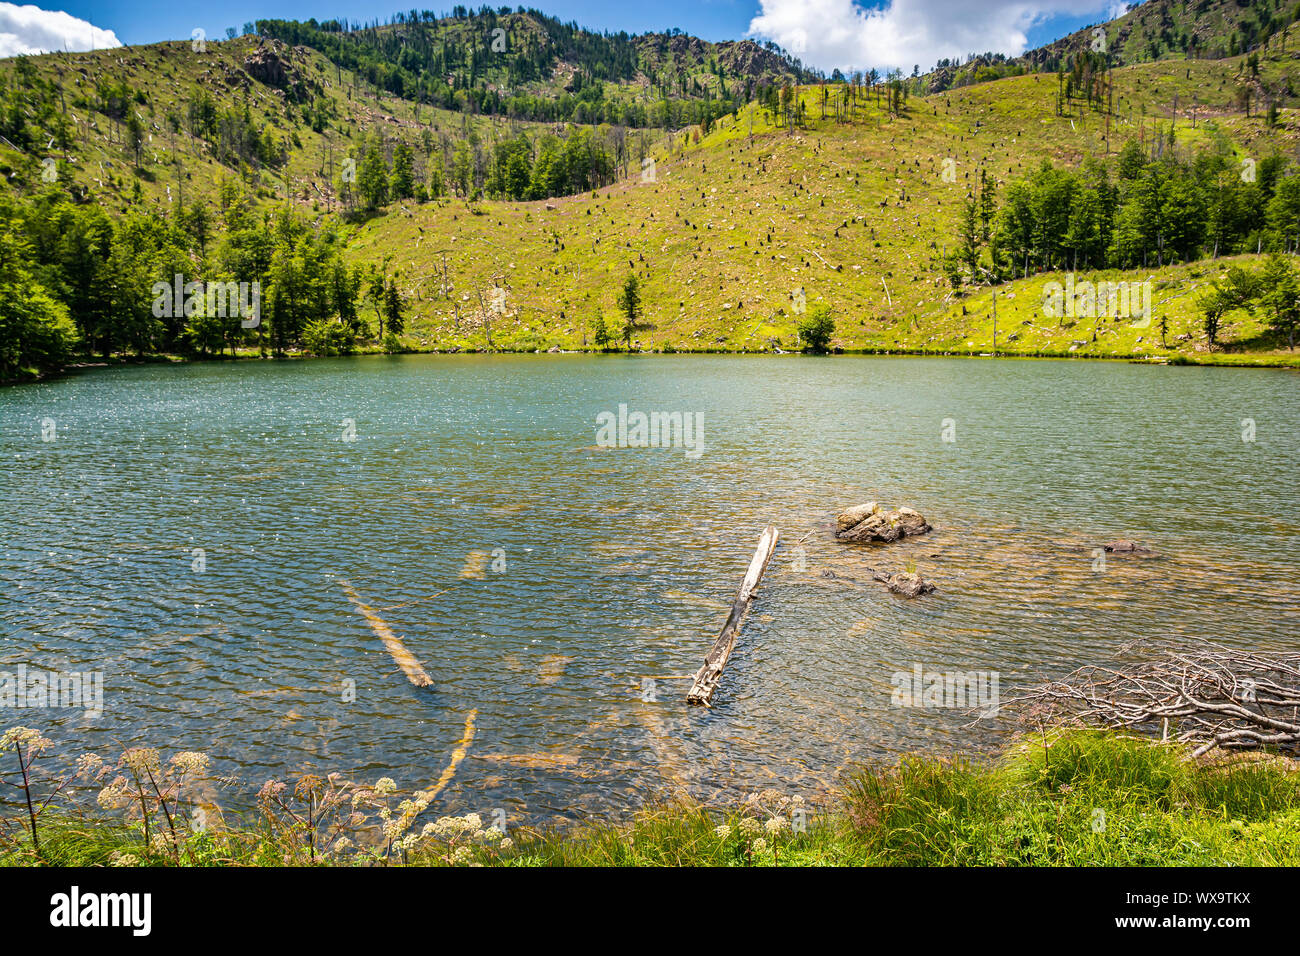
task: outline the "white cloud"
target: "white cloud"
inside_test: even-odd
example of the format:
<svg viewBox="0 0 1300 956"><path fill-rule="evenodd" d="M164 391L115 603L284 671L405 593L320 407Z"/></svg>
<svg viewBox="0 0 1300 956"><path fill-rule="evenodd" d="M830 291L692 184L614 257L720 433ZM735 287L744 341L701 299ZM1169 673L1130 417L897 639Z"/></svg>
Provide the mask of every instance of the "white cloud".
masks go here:
<svg viewBox="0 0 1300 956"><path fill-rule="evenodd" d="M18 5L0 2L0 57L56 51L80 51L121 46L122 44L111 30L104 30L61 11L48 11L33 5Z"/></svg>
<svg viewBox="0 0 1300 956"><path fill-rule="evenodd" d="M1024 52L1028 45L1027 32L1035 23L1064 13L1078 18L1095 14L1100 22L1115 6L1115 0L887 0L880 8L864 9L850 0L760 0L761 13L750 22L749 34L773 40L806 64L819 69L901 68L909 72L914 64L926 71L942 58L954 59L974 53L999 52L1011 56Z"/></svg>

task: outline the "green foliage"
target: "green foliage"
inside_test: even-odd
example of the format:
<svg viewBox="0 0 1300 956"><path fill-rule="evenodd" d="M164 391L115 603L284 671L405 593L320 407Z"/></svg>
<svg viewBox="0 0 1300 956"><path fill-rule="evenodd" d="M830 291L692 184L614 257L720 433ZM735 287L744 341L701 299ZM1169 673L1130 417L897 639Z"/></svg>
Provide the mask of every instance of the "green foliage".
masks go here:
<svg viewBox="0 0 1300 956"><path fill-rule="evenodd" d="M1274 156L1259 164L1258 178L1242 178L1242 167L1222 153L1206 152L1185 163L1167 157L1146 161L1134 143L1127 143L1115 162L1115 179L1107 166L1088 160L1079 171L1055 168L1045 160L1033 174L1010 184L995 229L997 246L1009 259L1009 266L1027 277L1034 270L1150 267L1251 250L1260 242L1279 249L1300 242L1300 175L1286 175L1287 160ZM1267 236L1259 235L1259 223L1270 226ZM963 237L970 231L968 211Z"/></svg>
<svg viewBox="0 0 1300 956"><path fill-rule="evenodd" d="M622 337L630 350L631 339L636 330L642 311L639 280L635 271L629 273L618 296L618 304L623 313Z"/></svg>
<svg viewBox="0 0 1300 956"><path fill-rule="evenodd" d="M309 323L336 317L354 335L359 330L356 307L359 277L342 263L340 238L332 228L315 228L287 209L259 221L246 216L239 191L227 193L221 233L202 206L168 218L155 211L129 211L114 223L99 206L77 204L54 191L25 202L8 202L0 212L0 279L19 289L6 297L4 327L17 343L5 350L5 377L18 367L55 369L69 360L74 346L104 357L126 352L142 355L164 352L206 355L251 344L269 345L279 353L297 345ZM177 274L184 284L202 283L199 293L173 296ZM260 311L257 321L239 310ZM242 293L230 298L225 289Z"/></svg>
<svg viewBox="0 0 1300 956"><path fill-rule="evenodd" d="M388 283L384 293L383 310L388 333L391 336L399 336L403 333L405 325L404 314L404 303L394 279Z"/></svg>
<svg viewBox="0 0 1300 956"><path fill-rule="evenodd" d="M47 288L38 282L33 273L34 265L20 236L4 230L0 235L0 381L12 380L30 371L57 370L68 360L76 340L76 333L65 305L54 297Z"/></svg>
<svg viewBox="0 0 1300 956"><path fill-rule="evenodd" d="M708 124L741 104L756 82L765 86L787 79L808 82L815 77L786 55L774 53L749 64L748 84L729 84L712 44L700 43L701 56L690 47L669 49L667 34L638 37L585 30L534 10L500 11L485 7L473 12L461 7L442 20L429 11L398 13L383 28L351 29L335 20L322 23L265 19L257 21L258 34L316 49L369 85L397 96L472 115L500 115L539 122L672 129ZM648 79L648 98L607 96L606 84L629 84L643 76ZM575 67L567 84L556 90L547 89L562 59Z"/></svg>
<svg viewBox="0 0 1300 956"><path fill-rule="evenodd" d="M404 143L399 143L394 150L392 175L388 194L395 200L414 197L414 153L410 146Z"/></svg>
<svg viewBox="0 0 1300 956"><path fill-rule="evenodd" d="M834 804L810 805L796 795L764 790L734 808L710 809L684 802L652 804L621 825L598 822L558 831L491 832L477 816L439 818L426 833L417 818L425 802L404 800L391 789L307 774L291 786L269 783L258 794L256 813L226 816L224 825L197 831L177 826L188 799L175 761L152 768L162 773L158 788L131 782L110 785L112 766L91 764L85 783L106 788L102 807L118 807L126 816L80 815L52 808L32 826L16 803L0 834L0 866L37 863L32 829L39 837L39 859L48 865L251 866L318 865L675 866L869 865L902 866L1294 866L1300 863L1300 775L1291 763L1257 753L1197 761L1179 746L1091 730L1049 731L1020 738L994 763L915 756L848 770ZM394 824L395 841L375 840L377 814ZM188 765L206 770L206 756L190 755ZM150 758L138 748L128 752L133 762Z"/></svg>
<svg viewBox="0 0 1300 956"><path fill-rule="evenodd" d="M1288 347L1293 349L1297 324L1300 320L1300 284L1290 258L1274 253L1266 259L1258 283L1258 301L1268 316L1269 325L1277 334L1287 337Z"/></svg>
<svg viewBox="0 0 1300 956"><path fill-rule="evenodd" d="M608 348L612 341L610 332L603 314L598 312L594 317L592 322L593 342L596 347L603 350Z"/></svg>
<svg viewBox="0 0 1300 956"><path fill-rule="evenodd" d="M835 325L828 306L822 303L817 303L809 306L807 312L798 324L797 329L805 350L815 352L825 352L835 331Z"/></svg>
<svg viewBox="0 0 1300 956"><path fill-rule="evenodd" d="M356 333L354 329L337 319L318 319L307 324L302 333L302 346L308 351L317 356L335 356L352 354L355 350Z"/></svg>
<svg viewBox="0 0 1300 956"><path fill-rule="evenodd" d="M1220 325L1224 316L1234 310L1254 311L1258 307L1266 314L1270 328L1279 336L1286 335L1289 348L1294 348L1294 336L1300 316L1300 283L1289 257L1275 253L1268 256L1259 272L1253 272L1239 266L1231 267L1223 279L1215 279L1209 291L1197 301L1207 342L1212 346L1216 344Z"/></svg>
<svg viewBox="0 0 1300 956"><path fill-rule="evenodd" d="M370 139L363 158L357 169L357 187L367 210L373 212L387 203L389 195L389 174L382 143L376 135Z"/></svg>

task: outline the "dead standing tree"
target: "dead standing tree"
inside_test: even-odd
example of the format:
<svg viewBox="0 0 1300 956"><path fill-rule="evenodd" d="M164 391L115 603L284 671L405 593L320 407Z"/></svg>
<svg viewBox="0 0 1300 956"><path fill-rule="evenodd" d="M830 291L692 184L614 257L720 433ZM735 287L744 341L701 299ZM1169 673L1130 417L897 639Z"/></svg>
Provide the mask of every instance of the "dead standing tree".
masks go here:
<svg viewBox="0 0 1300 956"><path fill-rule="evenodd" d="M1194 758L1216 749L1247 749L1267 746L1294 753L1300 751L1300 654L1269 656L1208 644L1193 650L1169 650L1157 659L1130 665L1088 665L1029 694L1007 702L1026 722L1057 721L1148 733L1192 746Z"/></svg>

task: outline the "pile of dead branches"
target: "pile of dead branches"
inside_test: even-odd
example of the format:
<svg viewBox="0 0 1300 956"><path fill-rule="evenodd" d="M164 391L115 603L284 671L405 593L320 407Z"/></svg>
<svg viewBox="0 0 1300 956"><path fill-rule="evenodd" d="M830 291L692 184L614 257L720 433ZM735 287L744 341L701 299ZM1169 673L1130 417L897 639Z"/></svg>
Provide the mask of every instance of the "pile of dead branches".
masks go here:
<svg viewBox="0 0 1300 956"><path fill-rule="evenodd" d="M1266 656L1209 644L1192 651L1169 649L1153 660L1128 664L1084 666L1062 679L1007 703L1024 723L1066 723L1139 732L1190 745L1198 757L1216 748L1237 749L1268 747L1291 753L1300 752L1300 654Z"/></svg>

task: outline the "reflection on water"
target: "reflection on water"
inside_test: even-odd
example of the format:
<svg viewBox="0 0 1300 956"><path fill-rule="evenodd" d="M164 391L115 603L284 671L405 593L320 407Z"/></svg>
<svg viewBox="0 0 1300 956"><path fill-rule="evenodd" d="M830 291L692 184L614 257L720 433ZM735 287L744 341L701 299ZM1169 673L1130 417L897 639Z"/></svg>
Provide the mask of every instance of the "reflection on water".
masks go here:
<svg viewBox="0 0 1300 956"><path fill-rule="evenodd" d="M1300 616L1296 500L1300 416L1295 373L1002 360L428 356L107 370L0 392L3 539L0 667L105 671L105 714L94 721L65 709L0 717L43 728L69 756L131 742L205 751L254 790L266 777L312 768L395 778L404 789L433 785L472 723L472 742L439 800L439 811L504 807L513 819L614 811L680 787L706 799L764 786L815 795L846 763L916 749L972 752L998 743L1008 726L950 711L891 707L892 674L913 669L998 671L1003 696L1142 640L1207 638L1260 649L1294 645ZM762 527L773 522L784 534L712 710L686 709L684 693L720 625ZM596 445L595 417L620 406L702 415L705 452ZM881 549L835 544L829 531L839 508L871 499L919 508L937 530ZM346 581L433 678L431 687L414 687L342 585ZM940 590L912 602L887 593L867 569L900 570L912 563ZM1107 555L1101 571L1093 549L1121 536L1147 545L1156 555ZM56 420L56 440L41 441L41 419ZM1256 421L1256 441L1241 440L1244 418ZM956 442L941 441L942 420L953 419Z"/></svg>

